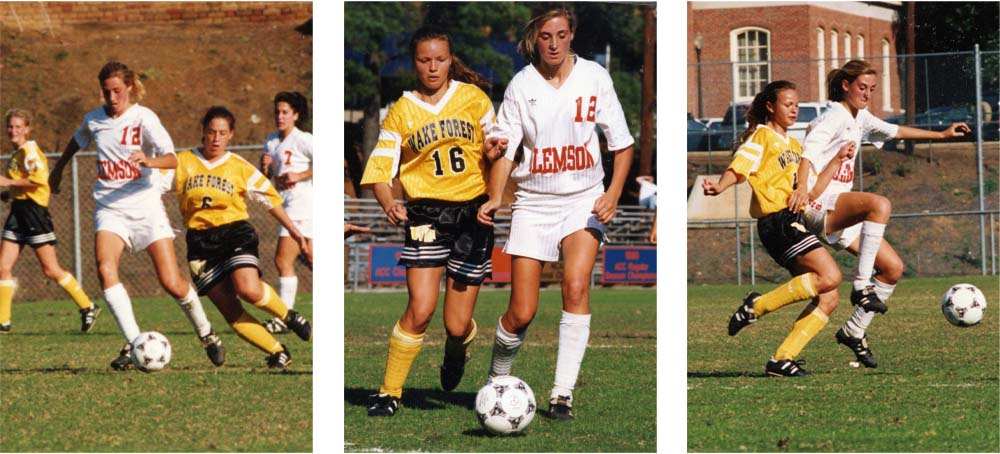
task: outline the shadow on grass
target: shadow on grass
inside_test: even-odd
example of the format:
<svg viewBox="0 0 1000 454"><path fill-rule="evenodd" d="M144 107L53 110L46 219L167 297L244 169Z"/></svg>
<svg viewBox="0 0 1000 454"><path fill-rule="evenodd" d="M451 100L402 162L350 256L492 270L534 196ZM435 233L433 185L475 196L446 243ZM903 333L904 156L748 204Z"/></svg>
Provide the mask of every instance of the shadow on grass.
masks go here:
<svg viewBox="0 0 1000 454"><path fill-rule="evenodd" d="M766 378L766 374L760 373L752 373L744 371L710 371L706 372L696 371L691 372L689 371L687 375L688 378L732 378L737 377L760 378Z"/></svg>
<svg viewBox="0 0 1000 454"><path fill-rule="evenodd" d="M464 407L470 410L474 409L476 394L471 392L449 392L439 389L404 389L402 406L411 409L433 410L442 409L449 405L455 405ZM345 402L351 405L367 407L369 403L369 397L376 390L365 388L345 388Z"/></svg>
<svg viewBox="0 0 1000 454"><path fill-rule="evenodd" d="M518 438L527 436L527 433L523 432L524 431L511 434L501 435L494 434L490 432L483 428L479 428L477 429L469 429L462 432L462 435L467 436L477 437L484 438Z"/></svg>

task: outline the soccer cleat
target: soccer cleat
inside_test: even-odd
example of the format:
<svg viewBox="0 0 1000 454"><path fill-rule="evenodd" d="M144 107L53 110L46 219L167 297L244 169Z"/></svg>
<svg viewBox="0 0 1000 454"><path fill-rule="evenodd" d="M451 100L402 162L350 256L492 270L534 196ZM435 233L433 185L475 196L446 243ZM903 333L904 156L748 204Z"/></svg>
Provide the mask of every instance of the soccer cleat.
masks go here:
<svg viewBox="0 0 1000 454"><path fill-rule="evenodd" d="M852 290L850 297L851 303L856 306L860 306L867 312L886 313L888 309L887 305L879 299L875 292L874 285L868 285L860 290Z"/></svg>
<svg viewBox="0 0 1000 454"><path fill-rule="evenodd" d="M202 345L205 350L207 355L212 363L216 366L222 366L225 361L225 350L221 340L214 330L205 336L200 338Z"/></svg>
<svg viewBox="0 0 1000 454"><path fill-rule="evenodd" d="M269 368L276 369L285 369L291 362L291 356L286 346L282 344L282 350L272 354L267 357L267 364Z"/></svg>
<svg viewBox="0 0 1000 454"><path fill-rule="evenodd" d="M370 395L370 404L368 408L368 416L372 417L381 416L386 416L390 417L396 414L400 405L400 399L392 395L380 393Z"/></svg>
<svg viewBox="0 0 1000 454"><path fill-rule="evenodd" d="M81 318L81 331L84 333L88 333L92 329L96 322L96 320L102 309L97 304L92 304L91 308L79 310Z"/></svg>
<svg viewBox="0 0 1000 454"><path fill-rule="evenodd" d="M548 413L549 418L559 420L571 420L575 418L572 409L572 396L558 396L550 399L550 405Z"/></svg>
<svg viewBox="0 0 1000 454"><path fill-rule="evenodd" d="M877 363L876 358L868 346L867 335L860 339L850 336L842 326L836 333L837 342L851 348L859 362L868 368L877 368Z"/></svg>
<svg viewBox="0 0 1000 454"><path fill-rule="evenodd" d="M451 359L446 354L440 370L440 380L442 388L447 391L452 391L458 386L464 374L465 365L469 358L469 354L467 353L460 358L456 359Z"/></svg>
<svg viewBox="0 0 1000 454"><path fill-rule="evenodd" d="M761 294L754 292L750 292L746 297L743 302L736 310L730 318L728 328L728 334L732 336L736 335L741 329L756 321L756 317L754 311L754 305L757 299L761 298Z"/></svg>
<svg viewBox="0 0 1000 454"><path fill-rule="evenodd" d="M811 375L811 374L800 366L801 362L797 362L793 360L776 360L772 357L767 363L765 369L767 376L779 376L790 377Z"/></svg>
<svg viewBox="0 0 1000 454"><path fill-rule="evenodd" d="M118 357L112 361L110 365L112 369L121 371L130 369L133 365L130 355L131 349L131 343L125 343L120 352Z"/></svg>
<svg viewBox="0 0 1000 454"><path fill-rule="evenodd" d="M311 337L311 325L309 321L294 310L288 310L284 323L286 326L303 340L308 341Z"/></svg>
<svg viewBox="0 0 1000 454"><path fill-rule="evenodd" d="M9 333L11 330L11 322L6 322L8 323L0 324L0 333Z"/></svg>
<svg viewBox="0 0 1000 454"><path fill-rule="evenodd" d="M264 326L267 331L272 334L281 334L289 332L287 325L276 317L272 319L265 322Z"/></svg>

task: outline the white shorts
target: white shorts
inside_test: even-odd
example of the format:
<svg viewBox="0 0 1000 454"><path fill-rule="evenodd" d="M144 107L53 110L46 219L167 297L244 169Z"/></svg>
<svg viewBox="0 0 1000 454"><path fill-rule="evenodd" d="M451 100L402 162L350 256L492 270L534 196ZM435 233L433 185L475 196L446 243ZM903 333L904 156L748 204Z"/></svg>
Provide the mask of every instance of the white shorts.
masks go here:
<svg viewBox="0 0 1000 454"><path fill-rule="evenodd" d="M605 225L599 222L592 212L595 200L604 194L603 185L599 185L578 194L555 196L548 194L529 193L525 191L518 191L512 209L512 217L509 237L504 247L504 252L510 255L528 257L547 262L558 262L562 239L571 234L582 229L593 229L600 232L602 245L604 241Z"/></svg>
<svg viewBox="0 0 1000 454"><path fill-rule="evenodd" d="M825 223L828 212L833 210L841 193L831 193L822 195L818 200L809 203L803 217L806 224L806 228L824 243L832 247L837 250L841 250L851 245L860 235L862 223L858 223L844 229L827 234Z"/></svg>
<svg viewBox="0 0 1000 454"><path fill-rule="evenodd" d="M299 220L292 220L293 223L300 232L307 238L313 238L312 231L312 226L313 222L312 219L303 219ZM290 232L283 226L279 226L279 237L290 237Z"/></svg>
<svg viewBox="0 0 1000 454"><path fill-rule="evenodd" d="M143 251L152 243L161 239L168 238L174 239L175 235L161 200L160 202L155 204L133 208L127 211L99 206L94 211L94 231L108 231L120 237L132 251Z"/></svg>

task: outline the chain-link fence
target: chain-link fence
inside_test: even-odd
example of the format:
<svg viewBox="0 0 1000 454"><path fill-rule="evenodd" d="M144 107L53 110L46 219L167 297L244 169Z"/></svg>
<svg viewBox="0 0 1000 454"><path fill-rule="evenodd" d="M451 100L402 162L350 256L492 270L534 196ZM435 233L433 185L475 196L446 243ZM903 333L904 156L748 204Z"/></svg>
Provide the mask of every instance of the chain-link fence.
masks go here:
<svg viewBox="0 0 1000 454"><path fill-rule="evenodd" d="M53 194L49 206L58 242L56 248L60 265L76 276L92 299L100 299L101 290L94 257L93 208L92 186L96 175L95 152L79 152L64 172L60 194ZM16 301L53 300L67 299L66 293L55 283L46 279L30 247L25 247L13 271L17 282ZM126 250L121 259L119 270L122 281L132 296L167 296L166 292L161 288L150 259L145 252L133 253ZM249 203L250 220L259 235L261 266L265 281L277 283L277 272L273 263L279 224L260 204ZM165 207L176 235L174 246L182 275L188 280L183 223L178 207L176 193L170 192L163 195ZM312 292L312 271L298 262L295 270L299 280L298 292L305 293ZM253 163L258 162L262 145L230 147L230 150ZM48 154L50 169L60 154ZM11 155L5 155L1 157L5 162ZM7 204L3 219L10 208ZM177 150L187 149L178 146Z"/></svg>
<svg viewBox="0 0 1000 454"><path fill-rule="evenodd" d="M971 51L910 55L862 57L879 72L868 111L887 122L936 131L947 129L953 122L965 122L972 130L963 137L940 141L918 140L892 140L881 148L865 146L857 153L855 190L884 194L893 204L893 216L885 235L904 261L907 276L974 274L997 274L998 236L1000 232L1000 140L1000 105L1000 51L981 51L978 47ZM800 103L799 117L788 133L802 142L809 122L826 109L825 74L847 62L843 58L732 62L690 63L689 83L698 95L688 119L688 189L700 192L702 188L693 186L698 175L720 175L731 161L731 151L738 135L746 128L745 111L751 97L770 81L784 79L796 82ZM767 255L756 236L756 227L745 212L737 219L697 220L688 216L688 281L694 283L753 283L756 279L783 280L786 274ZM845 252L835 255L845 271L853 268L854 257ZM705 117L695 118L698 109Z"/></svg>

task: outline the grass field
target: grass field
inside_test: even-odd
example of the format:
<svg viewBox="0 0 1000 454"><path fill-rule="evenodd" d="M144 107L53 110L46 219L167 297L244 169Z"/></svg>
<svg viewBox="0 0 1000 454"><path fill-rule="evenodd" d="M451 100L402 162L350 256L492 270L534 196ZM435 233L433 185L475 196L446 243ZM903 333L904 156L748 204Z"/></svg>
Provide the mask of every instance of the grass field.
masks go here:
<svg viewBox="0 0 1000 454"><path fill-rule="evenodd" d="M54 451L59 452L189 452L222 451L305 452L312 451L312 346L291 334L278 336L291 352L294 359L288 370L276 373L267 369L263 353L236 336L207 298L203 298L206 312L226 347L226 364L216 369L209 361L183 312L168 298L136 298L133 304L137 319L143 331L160 331L170 339L173 351L172 361L164 371L147 375L137 371L117 372L108 367L123 343L111 312L105 307L92 333L80 334L77 308L69 301L14 303L12 333L0 336L0 452ZM295 308L311 320L312 308L310 295L300 295ZM265 314L247 305L258 319L265 320Z"/></svg>
<svg viewBox="0 0 1000 454"><path fill-rule="evenodd" d="M727 319L750 288L746 286L691 286L688 290L688 451L955 452L1000 452L1000 379L1000 321L1000 298L996 276L903 280L890 300L888 314L877 316L867 332L879 365L877 369L852 368L847 364L855 358L848 348L837 344L833 335L851 314L847 285L841 288L841 304L823 331L804 349L805 368L814 374L803 378L764 378L764 364L784 338L803 305L790 306L762 318L733 337L726 336ZM983 290L989 303L983 323L969 328L952 327L941 315L940 298L952 283L969 282ZM774 285L761 285L755 290L766 290Z"/></svg>
<svg viewBox="0 0 1000 454"><path fill-rule="evenodd" d="M589 344L575 392L575 420L567 422L550 421L539 413L524 434L511 437L490 437L477 423L473 410L475 395L487 374L497 319L507 307L508 291L483 291L474 313L480 328L462 384L452 393L441 390L438 371L443 355L444 336L440 305L404 387L402 410L392 418L368 418L366 412L367 396L378 388L384 371L389 332L406 305L406 293L348 293L345 298L345 378L344 450L351 452L414 451L431 452L499 452L602 451L647 452L656 451L656 409L655 403L656 377L656 290L642 289L611 290L595 289L592 294L592 323ZM546 410L554 374L561 303L560 291L542 291L540 307L512 371L532 387L541 410Z"/></svg>

